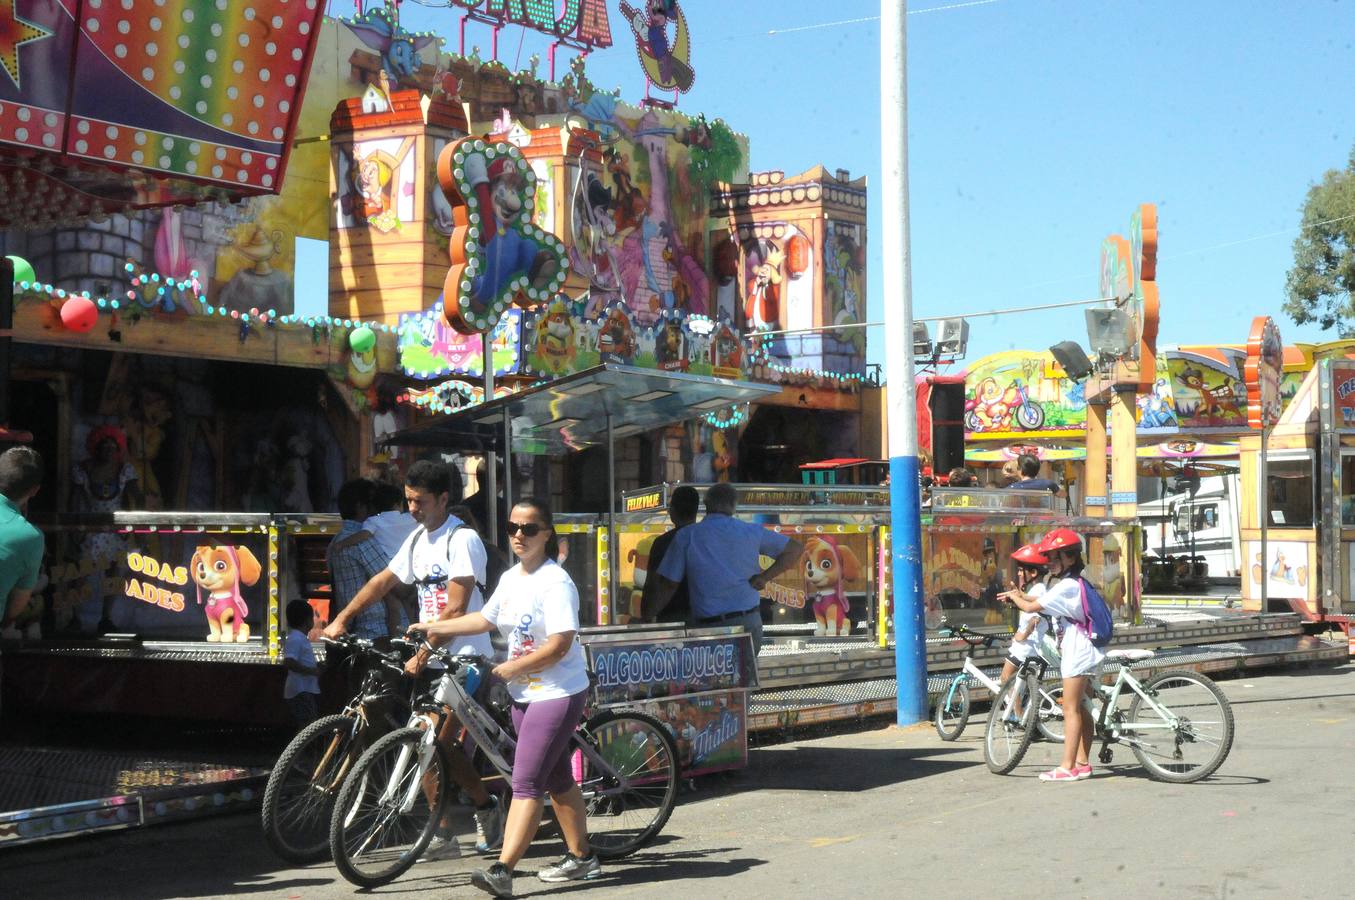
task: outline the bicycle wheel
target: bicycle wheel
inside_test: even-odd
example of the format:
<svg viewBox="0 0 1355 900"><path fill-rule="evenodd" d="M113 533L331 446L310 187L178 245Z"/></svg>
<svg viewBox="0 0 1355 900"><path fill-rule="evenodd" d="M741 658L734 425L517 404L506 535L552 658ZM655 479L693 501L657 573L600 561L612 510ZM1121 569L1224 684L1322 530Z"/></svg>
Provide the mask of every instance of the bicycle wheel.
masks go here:
<svg viewBox="0 0 1355 900"><path fill-rule="evenodd" d="M1062 706L1063 687L1061 683L1041 688L1038 724L1039 731L1045 740L1054 743L1062 743L1064 738L1064 714Z"/></svg>
<svg viewBox="0 0 1355 900"><path fill-rule="evenodd" d="M409 727L387 734L373 744L359 759L343 785L336 802L328 840L336 867L349 882L362 887L376 887L390 882L411 867L429 843L438 824L447 793L448 774L440 745L424 745L425 730Z"/></svg>
<svg viewBox="0 0 1355 900"><path fill-rule="evenodd" d="M1223 763L1231 749L1234 725L1230 704L1216 684L1206 676L1185 670L1169 670L1156 674L1143 688L1166 713L1166 717L1136 693L1122 729L1135 756L1153 778L1174 783L1189 783L1207 777Z"/></svg>
<svg viewBox="0 0 1355 900"><path fill-rule="evenodd" d="M591 718L574 740L588 743L597 759L577 746L573 754L576 775L584 797L590 846L600 858L613 859L629 855L649 843L664 827L676 803L679 777L679 758L675 741L659 721L647 715L630 711L605 711Z"/></svg>
<svg viewBox="0 0 1355 900"><path fill-rule="evenodd" d="M1037 720L1036 703L1029 700L1033 696L1037 697L1038 682L1032 675L1024 679L1013 675L1002 687L992 705L985 732L984 748L985 760L990 770L996 774L1007 774L1019 764L1033 737Z"/></svg>
<svg viewBox="0 0 1355 900"><path fill-rule="evenodd" d="M943 741L954 741L960 736L967 724L971 706L971 693L964 676L960 675L950 685L939 699L936 708L934 722L938 734Z"/></svg>
<svg viewBox="0 0 1355 900"><path fill-rule="evenodd" d="M279 857L296 864L311 863L327 857L329 850L329 829L335 798L361 750L362 720L355 716L336 714L316 720L299 732L282 752L269 775L262 802L262 826L267 843Z"/></svg>

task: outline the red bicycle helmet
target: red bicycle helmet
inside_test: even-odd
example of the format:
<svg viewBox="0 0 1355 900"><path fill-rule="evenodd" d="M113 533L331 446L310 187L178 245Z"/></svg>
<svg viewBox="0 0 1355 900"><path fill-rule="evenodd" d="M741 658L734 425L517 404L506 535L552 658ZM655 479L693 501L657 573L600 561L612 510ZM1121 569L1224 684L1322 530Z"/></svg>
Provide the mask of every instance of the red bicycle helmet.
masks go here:
<svg viewBox="0 0 1355 900"><path fill-rule="evenodd" d="M1038 545L1039 552L1047 554L1053 551L1068 548L1075 549L1080 551L1082 547L1082 541L1079 535L1070 529L1064 528L1058 528L1048 532Z"/></svg>
<svg viewBox="0 0 1355 900"><path fill-rule="evenodd" d="M1021 565L1036 567L1042 567L1048 564L1048 557L1042 553L1037 545L1033 543L1021 547L1011 554L1011 558Z"/></svg>

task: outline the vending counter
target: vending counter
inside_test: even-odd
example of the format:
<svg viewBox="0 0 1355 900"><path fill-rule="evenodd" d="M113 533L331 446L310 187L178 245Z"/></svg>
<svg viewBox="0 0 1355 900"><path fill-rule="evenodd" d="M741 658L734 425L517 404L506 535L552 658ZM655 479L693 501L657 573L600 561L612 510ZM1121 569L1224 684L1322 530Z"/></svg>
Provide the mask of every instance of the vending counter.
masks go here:
<svg viewBox="0 0 1355 900"><path fill-rule="evenodd" d="M748 692L757 686L757 669L750 636L740 628L710 628L690 629L672 623L647 626L584 628L579 635L595 680L596 703L600 708L621 707L640 709L662 722L676 740L681 767L685 778L747 766Z"/></svg>

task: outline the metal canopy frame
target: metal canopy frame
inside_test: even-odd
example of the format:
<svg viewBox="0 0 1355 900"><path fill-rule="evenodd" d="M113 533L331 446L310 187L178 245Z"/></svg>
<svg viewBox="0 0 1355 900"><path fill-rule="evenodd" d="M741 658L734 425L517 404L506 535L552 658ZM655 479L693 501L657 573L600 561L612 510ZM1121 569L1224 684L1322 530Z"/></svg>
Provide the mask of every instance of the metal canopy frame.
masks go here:
<svg viewBox="0 0 1355 900"><path fill-rule="evenodd" d="M502 453L510 439L513 451L539 455L557 455L604 444L607 450L609 530L613 535L619 503L615 480L615 440L680 422L781 392L776 386L613 364L605 364L442 416L388 436L386 445L432 447L465 452ZM616 553L608 554L608 588L616 582ZM498 495L491 480L489 485L492 499ZM505 497L511 501L511 486L506 486Z"/></svg>

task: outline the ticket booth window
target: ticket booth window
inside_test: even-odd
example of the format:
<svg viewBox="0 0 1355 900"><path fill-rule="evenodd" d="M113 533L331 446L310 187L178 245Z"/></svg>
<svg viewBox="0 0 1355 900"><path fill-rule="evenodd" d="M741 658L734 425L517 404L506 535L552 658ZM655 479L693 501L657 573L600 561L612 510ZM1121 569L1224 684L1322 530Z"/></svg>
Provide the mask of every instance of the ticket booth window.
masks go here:
<svg viewBox="0 0 1355 900"><path fill-rule="evenodd" d="M1340 477L1339 486L1341 493L1340 503L1341 517L1341 524L1346 527L1355 527L1355 453L1348 452L1341 455Z"/></svg>
<svg viewBox="0 0 1355 900"><path fill-rule="evenodd" d="M1271 458L1268 462L1268 485L1270 524L1274 527L1297 528L1313 527L1314 521L1314 482L1311 457L1306 454L1302 456Z"/></svg>

